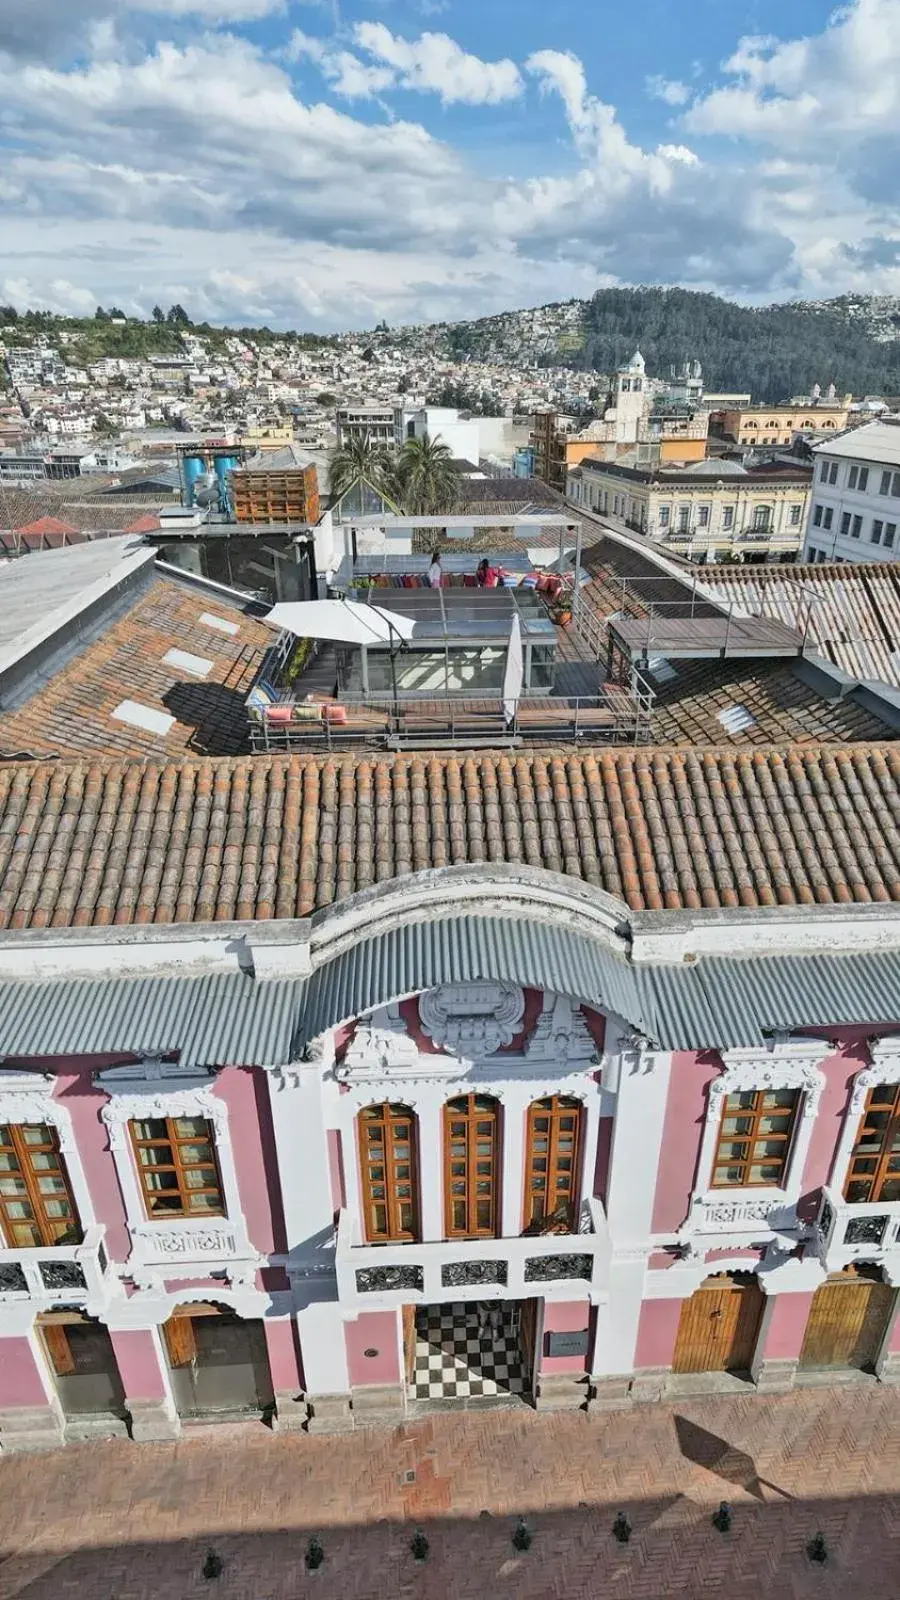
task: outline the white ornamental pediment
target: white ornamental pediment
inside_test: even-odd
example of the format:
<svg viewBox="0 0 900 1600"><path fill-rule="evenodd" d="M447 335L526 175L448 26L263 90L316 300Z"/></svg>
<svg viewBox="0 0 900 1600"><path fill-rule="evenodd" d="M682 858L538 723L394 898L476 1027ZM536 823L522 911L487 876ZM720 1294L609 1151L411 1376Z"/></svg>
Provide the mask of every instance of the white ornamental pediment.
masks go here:
<svg viewBox="0 0 900 1600"><path fill-rule="evenodd" d="M593 1063L597 1058L597 1048L579 1007L567 997L548 994L545 998L544 1008L526 1047L525 1060L564 1063L569 1066Z"/></svg>
<svg viewBox="0 0 900 1600"><path fill-rule="evenodd" d="M446 984L424 992L419 999L419 1015L422 1028L438 1047L469 1060L491 1055L512 1042L524 1023L525 999L522 987L504 982L474 982L462 984Z"/></svg>

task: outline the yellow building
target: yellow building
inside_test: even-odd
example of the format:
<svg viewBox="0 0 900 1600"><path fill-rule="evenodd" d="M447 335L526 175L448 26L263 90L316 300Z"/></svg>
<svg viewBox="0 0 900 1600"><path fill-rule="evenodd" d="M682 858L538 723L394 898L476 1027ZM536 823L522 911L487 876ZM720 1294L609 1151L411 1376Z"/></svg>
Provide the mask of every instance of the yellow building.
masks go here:
<svg viewBox="0 0 900 1600"><path fill-rule="evenodd" d="M293 442L294 432L292 422L255 425L249 428L239 441L242 447L249 451L272 451L281 449Z"/></svg>
<svg viewBox="0 0 900 1600"><path fill-rule="evenodd" d="M802 404L792 403L783 405L763 406L759 405L713 410L710 416L710 431L739 445L789 445L797 432L813 432L826 435L839 433L847 427L852 396L848 394L842 400L812 399Z"/></svg>
<svg viewBox="0 0 900 1600"><path fill-rule="evenodd" d="M809 465L776 464L749 468L712 460L695 467L664 467L642 470L589 458L569 473L567 497L572 503L635 530L676 553L700 561L738 558L752 561L796 558L803 535L812 476Z"/></svg>

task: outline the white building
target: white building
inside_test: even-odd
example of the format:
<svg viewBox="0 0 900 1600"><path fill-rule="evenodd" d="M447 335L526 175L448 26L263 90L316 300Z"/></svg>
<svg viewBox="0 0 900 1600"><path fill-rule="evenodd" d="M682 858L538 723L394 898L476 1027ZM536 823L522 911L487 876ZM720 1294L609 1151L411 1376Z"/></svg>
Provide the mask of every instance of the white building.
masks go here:
<svg viewBox="0 0 900 1600"><path fill-rule="evenodd" d="M900 415L882 418L814 447L815 471L804 543L804 561L897 561L900 548Z"/></svg>

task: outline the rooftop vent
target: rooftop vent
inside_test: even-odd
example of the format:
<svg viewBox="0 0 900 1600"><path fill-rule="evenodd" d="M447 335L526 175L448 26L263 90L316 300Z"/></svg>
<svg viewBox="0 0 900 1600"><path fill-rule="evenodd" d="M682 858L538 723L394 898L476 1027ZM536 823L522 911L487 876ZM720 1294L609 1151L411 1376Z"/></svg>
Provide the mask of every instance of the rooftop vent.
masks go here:
<svg viewBox="0 0 900 1600"><path fill-rule="evenodd" d="M194 655L176 648L170 648L162 658L163 664L175 667L195 677L204 678L208 676L212 669L214 664L212 660Z"/></svg>

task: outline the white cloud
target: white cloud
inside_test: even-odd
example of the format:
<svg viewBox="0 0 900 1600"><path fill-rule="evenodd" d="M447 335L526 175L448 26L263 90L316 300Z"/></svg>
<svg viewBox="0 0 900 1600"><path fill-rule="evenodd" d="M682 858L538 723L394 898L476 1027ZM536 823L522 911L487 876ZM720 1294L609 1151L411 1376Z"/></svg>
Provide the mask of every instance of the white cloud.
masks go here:
<svg viewBox="0 0 900 1600"><path fill-rule="evenodd" d="M686 115L685 124L692 132L746 137L792 150L810 148L819 156L838 150L841 142L894 131L900 110L900 5L897 0L855 0L834 12L821 34L784 42L771 37L745 37L722 69L733 82L699 99Z"/></svg>
<svg viewBox="0 0 900 1600"><path fill-rule="evenodd" d="M517 98L522 93L523 83L518 67L509 58L489 63L465 51L446 34L425 32L416 40L407 40L394 34L381 22L360 22L353 31L357 47L394 72L396 85L405 89L437 93L445 104L494 104Z"/></svg>
<svg viewBox="0 0 900 1600"><path fill-rule="evenodd" d="M114 22L130 12L177 18L197 18L215 25L253 21L284 11L287 0L0 0L0 51L42 59L55 49L77 46L83 33L93 23Z"/></svg>
<svg viewBox="0 0 900 1600"><path fill-rule="evenodd" d="M562 49L538 51L523 64L481 61L441 33L406 41L378 23L360 24L351 41L295 31L281 59L310 62L337 95L365 104L361 114L301 95L284 66L240 36L173 26L178 39L146 48L122 20L123 4L64 0L84 26L67 65L0 55L0 102L7 145L0 167L3 218L2 272L31 299L63 309L112 301L136 312L179 299L199 316L323 327L465 315L584 292L610 281L669 281L760 299L854 288L900 289L900 225L896 193L898 40L885 26L899 0L856 0L811 39L789 42L742 40L724 71L724 83L684 110L670 141L647 149L631 138L615 107L592 94L582 61ZM555 140L531 177L496 180L418 122L381 116L375 98L387 90L413 87L449 103L502 104L538 91L558 102L570 151L559 157ZM807 119L805 95L834 99L835 115ZM189 0L155 0L185 16ZM26 0L45 15L62 0ZM0 0L3 23L20 0ZM223 0L224 5L262 5L265 0ZM745 151L728 131L755 141Z"/></svg>
<svg viewBox="0 0 900 1600"><path fill-rule="evenodd" d="M667 104L674 107L682 106L687 103L691 96L691 91L685 84L677 80L669 80L661 75L652 75L645 78L645 85L648 93L654 98L661 100Z"/></svg>

